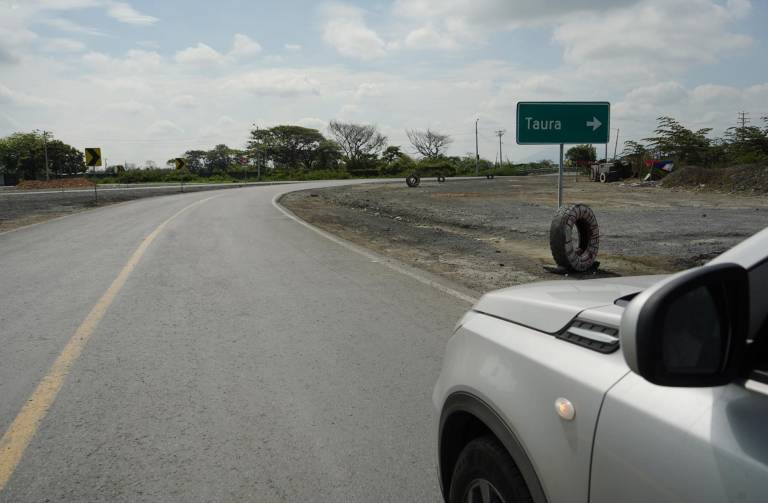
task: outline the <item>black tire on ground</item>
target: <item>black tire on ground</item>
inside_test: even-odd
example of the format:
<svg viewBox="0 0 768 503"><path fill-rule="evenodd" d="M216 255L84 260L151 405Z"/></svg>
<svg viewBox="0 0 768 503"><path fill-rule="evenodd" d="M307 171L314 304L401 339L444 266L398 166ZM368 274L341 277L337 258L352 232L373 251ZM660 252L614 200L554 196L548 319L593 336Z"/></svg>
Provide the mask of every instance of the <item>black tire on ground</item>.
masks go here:
<svg viewBox="0 0 768 503"><path fill-rule="evenodd" d="M570 206L563 206L557 211L552 220L550 230L550 247L555 262L560 266L572 271L583 272L593 267L598 253L599 245L599 228L593 210L584 204L575 204Z"/></svg>
<svg viewBox="0 0 768 503"><path fill-rule="evenodd" d="M520 472L511 457L495 438L490 436L484 436L475 439L468 443L459 456L452 475L448 501L454 503L494 502L499 501L506 503L531 503L532 499Z"/></svg>
<svg viewBox="0 0 768 503"><path fill-rule="evenodd" d="M607 183L609 180L608 176L605 172L601 172L599 176L599 181L602 183Z"/></svg>
<svg viewBox="0 0 768 503"><path fill-rule="evenodd" d="M438 183L444 183L446 181L446 177L443 175L438 175L437 178Z"/></svg>
<svg viewBox="0 0 768 503"><path fill-rule="evenodd" d="M408 187L418 187L420 183L420 178L417 174L412 174L406 178L406 183Z"/></svg>

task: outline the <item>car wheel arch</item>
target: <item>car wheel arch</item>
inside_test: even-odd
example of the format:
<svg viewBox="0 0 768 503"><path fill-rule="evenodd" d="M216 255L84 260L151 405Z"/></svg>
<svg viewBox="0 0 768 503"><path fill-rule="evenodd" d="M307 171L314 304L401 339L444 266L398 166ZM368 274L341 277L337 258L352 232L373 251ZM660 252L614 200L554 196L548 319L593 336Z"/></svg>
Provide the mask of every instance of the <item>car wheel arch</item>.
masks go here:
<svg viewBox="0 0 768 503"><path fill-rule="evenodd" d="M444 496L448 494L454 466L463 447L473 439L484 434L491 434L503 445L519 469L535 503L546 503L547 501L542 485L532 463L517 436L493 408L480 398L463 391L451 394L444 403L439 425L438 450L440 487Z"/></svg>

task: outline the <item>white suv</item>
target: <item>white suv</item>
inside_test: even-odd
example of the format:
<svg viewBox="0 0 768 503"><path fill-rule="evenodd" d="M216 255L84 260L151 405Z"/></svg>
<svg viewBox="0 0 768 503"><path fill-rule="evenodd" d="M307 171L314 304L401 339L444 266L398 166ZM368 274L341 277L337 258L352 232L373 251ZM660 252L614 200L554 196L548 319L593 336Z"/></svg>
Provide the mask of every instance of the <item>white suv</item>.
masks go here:
<svg viewBox="0 0 768 503"><path fill-rule="evenodd" d="M438 454L441 487L446 502L533 502L568 503L768 501L768 246L768 228L705 265L675 275L579 281L546 282L500 290L485 295L459 323L449 343L433 399L439 413Z"/></svg>

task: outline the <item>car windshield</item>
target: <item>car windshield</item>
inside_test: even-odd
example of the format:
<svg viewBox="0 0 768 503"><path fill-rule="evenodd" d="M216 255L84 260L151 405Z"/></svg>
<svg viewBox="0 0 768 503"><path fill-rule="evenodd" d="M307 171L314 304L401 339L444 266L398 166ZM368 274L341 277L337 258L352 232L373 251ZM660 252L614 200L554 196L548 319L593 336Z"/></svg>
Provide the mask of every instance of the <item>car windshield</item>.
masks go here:
<svg viewBox="0 0 768 503"><path fill-rule="evenodd" d="M673 274L706 264L768 226L768 2L753 0L322 0L185 2L180 0L0 0L0 501L437 501L446 491L436 446L442 404L434 392L448 341L482 297L484 314L594 350L628 373L618 338L621 316L642 291ZM721 352L708 346L711 314L669 348L670 366L719 368ZM463 500L492 498L492 487L473 481ZM752 299L762 299L768 264L752 275ZM469 349L450 362L467 372L477 356ZM487 361L474 369L503 380L506 370ZM752 319L768 319L768 307L754 302ZM561 410L580 421L582 403ZM595 319L576 320L589 310Z"/></svg>

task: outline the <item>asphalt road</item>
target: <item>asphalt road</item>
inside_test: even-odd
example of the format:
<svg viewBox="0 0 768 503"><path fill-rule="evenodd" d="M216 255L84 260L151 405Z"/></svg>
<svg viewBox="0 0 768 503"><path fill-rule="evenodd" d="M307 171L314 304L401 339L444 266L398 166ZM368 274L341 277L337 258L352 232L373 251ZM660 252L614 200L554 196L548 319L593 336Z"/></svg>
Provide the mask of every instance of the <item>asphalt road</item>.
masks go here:
<svg viewBox="0 0 768 503"><path fill-rule="evenodd" d="M92 210L0 235L0 432L5 432L0 471L10 468L10 477L0 493L1 502L84 501L437 501L439 497L435 464L435 435L431 393L450 331L468 303L329 240L287 217L272 205L272 198L281 192L325 184L295 186L265 186L143 199ZM17 465L7 453L22 446ZM39 400L47 394L52 402L48 410Z"/></svg>

